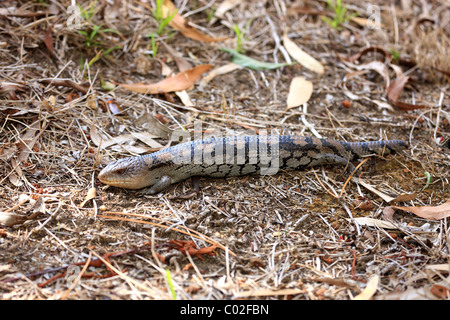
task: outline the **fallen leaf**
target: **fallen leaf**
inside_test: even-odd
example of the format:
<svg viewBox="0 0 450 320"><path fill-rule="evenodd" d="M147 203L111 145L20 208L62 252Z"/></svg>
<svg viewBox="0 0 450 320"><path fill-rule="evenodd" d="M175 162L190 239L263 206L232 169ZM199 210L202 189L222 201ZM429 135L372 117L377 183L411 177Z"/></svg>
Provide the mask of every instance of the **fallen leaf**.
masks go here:
<svg viewBox="0 0 450 320"><path fill-rule="evenodd" d="M271 63L259 61L249 57L241 54L236 51L231 49L221 48L221 50L226 52L232 55L233 57L232 62L243 67L246 67L250 69L256 70L269 69L273 69L291 65L293 64L288 63Z"/></svg>
<svg viewBox="0 0 450 320"><path fill-rule="evenodd" d="M214 69L205 76L202 80L202 84L204 85L206 84L216 77L216 76L228 73L238 69L242 69L243 67L237 64L233 63L229 63L225 65Z"/></svg>
<svg viewBox="0 0 450 320"><path fill-rule="evenodd" d="M430 292L436 296L436 297L447 300L450 296L450 289L442 285L434 284L430 290Z"/></svg>
<svg viewBox="0 0 450 320"><path fill-rule="evenodd" d="M17 158L11 158L10 160L13 168L17 175L13 172L8 175L9 181L16 186L21 186L25 182L29 184L26 178L21 169L23 163L27 162L28 157L35 147L42 132L44 132L48 125L49 124L45 125L39 132L40 125L41 125L39 121L35 121L28 129L20 138L16 143L18 147L19 154L18 154Z"/></svg>
<svg viewBox="0 0 450 320"><path fill-rule="evenodd" d="M384 219L390 222L394 222L393 215L395 214L395 210L390 206L388 206L383 209L383 215Z"/></svg>
<svg viewBox="0 0 450 320"><path fill-rule="evenodd" d="M400 109L403 110L412 110L426 108L428 107L425 105L415 105L408 103L398 101L398 99L402 91L409 78L408 76L402 76L396 78L390 85L387 89L387 93L389 101L394 105Z"/></svg>
<svg viewBox="0 0 450 320"><path fill-rule="evenodd" d="M119 115L117 116L124 115L123 110L116 102L114 99L109 99L106 104L108 108L113 115Z"/></svg>
<svg viewBox="0 0 450 320"><path fill-rule="evenodd" d="M95 125L91 125L90 130L90 137L92 141L96 146L100 146L103 142L107 140L99 133ZM104 148L104 146L99 147L102 148Z"/></svg>
<svg viewBox="0 0 450 320"><path fill-rule="evenodd" d="M317 73L322 74L324 73L324 68L322 64L299 47L291 40L287 37L287 31L285 31L283 38L284 45L290 56L297 61L303 66Z"/></svg>
<svg viewBox="0 0 450 320"><path fill-rule="evenodd" d="M161 74L165 77L172 76L174 72L172 72L172 69L165 63L161 60L162 61L159 61L161 65ZM184 70L179 70L182 71L186 71Z"/></svg>
<svg viewBox="0 0 450 320"><path fill-rule="evenodd" d="M362 99L363 96L360 96L351 92L346 86L345 82L343 82L342 85L342 90L345 95L350 99L353 100L357 100Z"/></svg>
<svg viewBox="0 0 450 320"><path fill-rule="evenodd" d="M358 17L352 17L350 20L364 27L370 26L368 27L375 29L379 29L384 28L384 24L380 23L376 23L378 22L371 20L373 19L369 19Z"/></svg>
<svg viewBox="0 0 450 320"><path fill-rule="evenodd" d="M151 133L147 132L143 131L145 132L132 132L131 135L137 139L143 142L152 148L162 148L163 146L161 144L154 140L154 138L158 138L158 136L150 134Z"/></svg>
<svg viewBox="0 0 450 320"><path fill-rule="evenodd" d="M395 102L397 101L399 96L403 89L409 78L408 76L401 76L403 77L396 78L388 88L387 91L388 97L390 101Z"/></svg>
<svg viewBox="0 0 450 320"><path fill-rule="evenodd" d="M213 66L206 64L197 66L192 69L178 73L172 77L167 78L159 82L152 84L137 83L131 84L118 84L122 87L133 92L153 94L157 94L169 92L179 91L188 89L193 86L195 82L202 74L210 69Z"/></svg>
<svg viewBox="0 0 450 320"><path fill-rule="evenodd" d="M438 264L426 265L425 268L427 270L437 271L449 273L450 271L450 266L447 262L446 264Z"/></svg>
<svg viewBox="0 0 450 320"><path fill-rule="evenodd" d="M413 193L414 194L401 194L394 199L390 201L392 202L404 202L413 200L417 198L417 194Z"/></svg>
<svg viewBox="0 0 450 320"><path fill-rule="evenodd" d="M368 282L366 288L359 294L352 299L355 300L368 300L372 298L372 297L375 293L378 287L380 277L378 275L374 275Z"/></svg>
<svg viewBox="0 0 450 320"><path fill-rule="evenodd" d="M170 46L168 45L163 41L161 41L163 45L164 45L166 49L172 57L177 65L178 69L180 72L190 70L188 69L192 69L192 65L178 52Z"/></svg>
<svg viewBox="0 0 450 320"><path fill-rule="evenodd" d="M388 202L388 203L392 201L394 198L376 189L370 185L366 183L361 179L359 179L358 182L360 184L366 188L370 191L376 194L381 197L384 201Z"/></svg>
<svg viewBox="0 0 450 320"><path fill-rule="evenodd" d="M362 70L371 70L375 71L381 75L383 77L386 87L390 87L390 82L389 73L387 65L379 61L373 61L366 64L360 65L353 65L352 63L351 67L361 71Z"/></svg>
<svg viewBox="0 0 450 320"><path fill-rule="evenodd" d="M12 82L0 82L0 94L3 94L18 90L19 91L24 92L26 91L27 87L25 84Z"/></svg>
<svg viewBox="0 0 450 320"><path fill-rule="evenodd" d="M98 109L97 108L97 98L95 94L92 94L88 96L86 100L86 106L94 110Z"/></svg>
<svg viewBox="0 0 450 320"><path fill-rule="evenodd" d="M120 13L121 7L121 0L114 0L105 3L106 7L104 9L104 18L107 22L112 24L114 19L115 19L120 16L121 12Z"/></svg>
<svg viewBox="0 0 450 320"><path fill-rule="evenodd" d="M85 200L80 204L80 208L83 208L86 203L90 200L95 198L96 196L96 189L94 188L90 188L87 193Z"/></svg>
<svg viewBox="0 0 450 320"><path fill-rule="evenodd" d="M443 219L450 216L450 199L443 204L438 206L423 206L411 207L395 206L391 206L394 208L399 210L411 212L422 218L433 220L438 220Z"/></svg>
<svg viewBox="0 0 450 320"><path fill-rule="evenodd" d="M382 228L387 229L397 229L397 227L393 224L391 222L387 221L380 220L367 217L358 217L353 219L360 225L365 226L369 226Z"/></svg>
<svg viewBox="0 0 450 320"><path fill-rule="evenodd" d="M312 94L313 90L313 83L307 80L303 77L296 77L292 79L287 99L287 110L301 105L307 102L310 98Z"/></svg>
<svg viewBox="0 0 450 320"><path fill-rule="evenodd" d="M174 93L180 98L180 99L185 106L190 107L194 106L194 105L190 99L190 98L186 90L181 90L183 91L178 91Z"/></svg>
<svg viewBox="0 0 450 320"><path fill-rule="evenodd" d="M394 109L389 103L382 101L374 99L369 98L364 96L362 98L373 103L377 105L380 110L382 109L386 109L392 111L394 111Z"/></svg>
<svg viewBox="0 0 450 320"><path fill-rule="evenodd" d="M0 212L0 224L4 225L9 227L17 224L21 224L27 220L27 216L23 215L16 214L11 212Z"/></svg>
<svg viewBox="0 0 450 320"><path fill-rule="evenodd" d="M11 164L15 172L11 172L8 176L9 181L14 185L14 186L19 187L23 185L23 183L22 179L24 180L26 179L20 167L20 163L17 162L15 158L11 158Z"/></svg>
<svg viewBox="0 0 450 320"><path fill-rule="evenodd" d="M12 265L10 264L4 264L0 265L0 273L5 271L9 271L11 269Z"/></svg>
<svg viewBox="0 0 450 320"><path fill-rule="evenodd" d="M390 62L392 60L391 55L391 54L384 49L380 47L371 46L361 50L361 51L349 57L345 57L341 56L337 53L339 59L344 61L353 62L357 60L362 56L370 52L374 52L383 54Z"/></svg>
<svg viewBox="0 0 450 320"><path fill-rule="evenodd" d="M33 219L38 216L42 214L45 214L46 212L45 198L43 196L39 196L39 197L34 203L28 211L31 211L31 213L28 217L28 219Z"/></svg>
<svg viewBox="0 0 450 320"><path fill-rule="evenodd" d="M225 0L217 7L214 13L215 16L221 18L223 18L224 14L236 6L242 1L240 0Z"/></svg>
<svg viewBox="0 0 450 320"><path fill-rule="evenodd" d="M169 23L170 26L179 31L185 36L194 40L205 42L217 42L222 41L229 38L227 37L215 38L205 34L201 32L197 29L191 26L187 20L178 13L177 12ZM171 16L178 10L173 3L169 0L165 0L162 7L163 11L163 17L166 18Z"/></svg>
<svg viewBox="0 0 450 320"><path fill-rule="evenodd" d="M153 115L149 113L145 113L140 117L138 118L136 122L136 126L142 127L142 129L144 129L154 136L159 137L166 140L170 140L172 136L173 130L168 127L160 121Z"/></svg>
<svg viewBox="0 0 450 320"><path fill-rule="evenodd" d="M47 48L51 54L52 55L54 55L54 52L53 39L51 27L49 27L46 32L45 35L44 42Z"/></svg>
<svg viewBox="0 0 450 320"><path fill-rule="evenodd" d="M43 131L47 127L41 128L41 132L38 132L41 124L38 120L31 125L25 133L21 136L19 141L17 143L19 144L19 148L21 151L18 157L19 163L26 162L30 153L33 149Z"/></svg>
<svg viewBox="0 0 450 320"><path fill-rule="evenodd" d="M160 150L160 148L151 148L144 146L123 145L122 145L120 146L129 153L132 154L137 154L152 153Z"/></svg>
<svg viewBox="0 0 450 320"><path fill-rule="evenodd" d="M111 146L118 144L124 149L133 154L140 154L148 152L153 152L158 150L162 148L162 145L152 139L159 137L148 132L144 132L140 133L134 132L130 134L124 134L108 139L101 135L100 135L95 126L91 126L90 131L90 136L93 143L100 149L104 149ZM151 148L139 146L129 145L130 142L134 142L136 139L141 140Z"/></svg>

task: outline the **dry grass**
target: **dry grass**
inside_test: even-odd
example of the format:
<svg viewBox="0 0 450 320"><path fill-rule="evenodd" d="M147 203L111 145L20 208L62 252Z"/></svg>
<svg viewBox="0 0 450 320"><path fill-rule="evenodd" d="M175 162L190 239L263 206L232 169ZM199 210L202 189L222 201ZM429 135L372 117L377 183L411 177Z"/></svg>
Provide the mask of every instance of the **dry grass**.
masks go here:
<svg viewBox="0 0 450 320"><path fill-rule="evenodd" d="M209 1L184 2L183 15L208 35L231 37L223 42L207 44L185 38L179 31L162 39L194 66L201 64L225 65L231 58L218 48L235 46L233 23L242 27L249 21L244 43L245 54L263 61L286 62L281 40L284 29L289 26L289 37L327 68L322 77L298 65L272 70L236 70L187 91L195 106L185 106L175 94L157 95L136 94L117 87L112 92L102 89L101 81L127 82L160 81L163 62L178 73L175 62L161 41L155 59L149 52L152 40L146 36L158 27L147 6L137 1L124 1L116 8L99 1L96 13L90 21L83 20L81 30L91 30L95 25L121 32L102 32L94 39L102 44L88 46L85 37L66 24L69 0L50 5L23 1L6 1L5 8L16 7L19 14L0 15L0 210L26 216L28 221L0 229L0 292L2 299L172 299L171 286L178 299L350 299L362 292L373 275L380 276L374 299L444 298L449 289L449 218L429 221L407 213L396 213L397 229L360 226L353 218L369 216L380 220L387 203L375 194L351 182L339 198L346 179L338 168L317 168L304 172L287 172L272 176L200 180L201 191L195 198L180 197L193 188L189 180L178 184L156 197L143 196L127 190L103 187L95 177L106 162L154 148L125 135L137 132L151 132L162 146L167 144L167 132L182 127L194 133L193 121L202 121L204 128L217 128L229 136L252 128L313 135L301 118L305 118L324 137L352 141L365 141L385 138L409 140L411 148L405 153L389 160L371 159L360 168L363 179L386 194L417 193L417 197L404 205L439 205L450 199L449 148L436 142L449 140L450 105L448 79L442 71L448 72L448 13L443 2L401 1L410 4L410 9L371 1L381 9L383 28L374 31L349 21L340 31L332 29L316 15L299 13L293 8L305 5L280 0L241 3L212 25L208 26ZM400 53L401 59L418 62L402 68L414 81L405 88L404 101L430 104L430 108L405 112L378 108L374 101L387 101L382 77L372 71L347 81L346 88L367 98L352 101L349 109L341 104L346 99L342 79L355 71L335 55L349 57L369 45ZM285 102L292 77L303 76L314 83L314 91L307 111L295 108L286 111ZM181 248L171 249L174 240L192 241L201 249L219 243L213 255L183 254ZM345 1L350 11L367 18L366 7L355 1ZM120 45L88 67L81 68L80 61L90 61L97 53ZM113 115L106 102L113 98L122 109L122 116ZM433 25L417 22L426 4ZM370 53L361 58L360 64L377 59L386 63L378 54ZM50 27L53 41L53 54L43 42ZM312 8L326 10L324 1L307 1ZM99 145L99 140L123 139L123 144ZM167 119L163 130L153 118ZM32 15L28 12L49 11L48 15ZM85 201L91 187L97 192ZM426 171L433 177L427 185ZM91 2L81 1L84 8Z"/></svg>

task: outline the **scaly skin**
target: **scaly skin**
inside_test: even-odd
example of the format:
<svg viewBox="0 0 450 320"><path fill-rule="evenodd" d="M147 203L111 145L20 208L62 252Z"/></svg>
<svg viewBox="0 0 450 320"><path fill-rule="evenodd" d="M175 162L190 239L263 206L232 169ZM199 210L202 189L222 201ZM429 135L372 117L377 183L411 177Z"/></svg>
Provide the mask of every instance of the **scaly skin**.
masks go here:
<svg viewBox="0 0 450 320"><path fill-rule="evenodd" d="M193 176L203 176L220 178L250 174L275 174L279 169L286 170L301 170L306 168L324 164L332 164L345 166L348 172L352 172L355 168L351 162L364 156L374 154L381 155L394 153L408 147L406 142L398 140L363 142L343 142L327 139L322 139L299 136L270 136L238 136L203 139L180 144L148 155L125 158L113 162L106 166L99 174L99 180L108 185L130 189L138 189L149 187L148 193L153 194L163 190L172 184Z"/></svg>

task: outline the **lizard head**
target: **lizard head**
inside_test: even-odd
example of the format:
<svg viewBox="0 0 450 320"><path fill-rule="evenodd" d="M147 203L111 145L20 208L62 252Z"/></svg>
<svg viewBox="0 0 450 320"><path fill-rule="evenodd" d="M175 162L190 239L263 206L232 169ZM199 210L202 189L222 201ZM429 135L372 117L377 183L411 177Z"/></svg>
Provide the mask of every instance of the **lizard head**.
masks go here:
<svg viewBox="0 0 450 320"><path fill-rule="evenodd" d="M159 183L164 175L160 170L155 170L144 161L142 157L129 157L131 158L126 158L115 161L109 164L99 173L98 177L101 182L112 186L130 189L139 189L155 185Z"/></svg>

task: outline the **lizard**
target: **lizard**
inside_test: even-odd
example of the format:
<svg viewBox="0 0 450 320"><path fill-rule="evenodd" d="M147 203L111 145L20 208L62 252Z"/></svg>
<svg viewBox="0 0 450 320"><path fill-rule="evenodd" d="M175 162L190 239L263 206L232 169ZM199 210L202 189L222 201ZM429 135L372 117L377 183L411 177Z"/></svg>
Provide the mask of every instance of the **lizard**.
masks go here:
<svg viewBox="0 0 450 320"><path fill-rule="evenodd" d="M251 174L275 174L279 169L286 170L300 170L311 167L325 164L345 166L348 173L354 172L355 166L351 162L373 154L382 155L395 153L408 147L407 141L397 140L358 142L347 142L295 135L254 135L252 136L236 136L214 137L182 143L150 154L123 158L112 162L102 169L98 176L101 182L108 185L129 189L137 189L148 188L145 193L154 194L159 193L171 185L190 177L199 176L222 178Z"/></svg>

